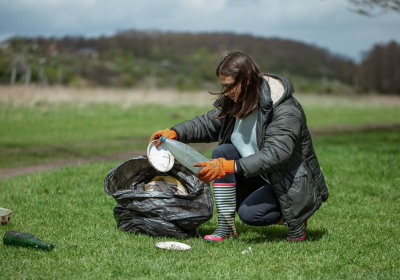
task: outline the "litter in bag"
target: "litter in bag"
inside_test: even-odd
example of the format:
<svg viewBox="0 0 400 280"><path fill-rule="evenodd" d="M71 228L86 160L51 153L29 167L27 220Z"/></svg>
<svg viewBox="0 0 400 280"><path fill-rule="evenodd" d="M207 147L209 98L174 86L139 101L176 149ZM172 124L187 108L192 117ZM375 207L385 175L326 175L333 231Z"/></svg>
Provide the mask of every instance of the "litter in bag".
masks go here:
<svg viewBox="0 0 400 280"><path fill-rule="evenodd" d="M197 237L197 228L203 223L211 219L213 210L213 198L209 184L205 184L196 177L194 173L176 161L172 169L166 173L160 172L153 168L145 156L140 156L118 164L116 168L111 168L104 180L104 190L116 200L117 204L114 209L114 215L118 228L124 231L131 232L145 233L154 236L169 236L182 238Z"/></svg>

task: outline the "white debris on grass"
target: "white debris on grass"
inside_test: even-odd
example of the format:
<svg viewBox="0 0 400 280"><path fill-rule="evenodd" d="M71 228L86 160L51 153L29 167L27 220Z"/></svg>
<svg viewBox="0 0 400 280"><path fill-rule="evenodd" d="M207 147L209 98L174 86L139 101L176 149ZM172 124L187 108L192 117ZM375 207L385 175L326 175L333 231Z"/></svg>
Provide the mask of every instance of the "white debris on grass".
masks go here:
<svg viewBox="0 0 400 280"><path fill-rule="evenodd" d="M170 250L190 250L191 248L192 247L188 245L183 243L171 241L168 241L164 242L160 242L156 243L156 245L158 248Z"/></svg>
<svg viewBox="0 0 400 280"><path fill-rule="evenodd" d="M252 251L251 247L248 248L250 249L243 251L242 250L242 254L251 253Z"/></svg>

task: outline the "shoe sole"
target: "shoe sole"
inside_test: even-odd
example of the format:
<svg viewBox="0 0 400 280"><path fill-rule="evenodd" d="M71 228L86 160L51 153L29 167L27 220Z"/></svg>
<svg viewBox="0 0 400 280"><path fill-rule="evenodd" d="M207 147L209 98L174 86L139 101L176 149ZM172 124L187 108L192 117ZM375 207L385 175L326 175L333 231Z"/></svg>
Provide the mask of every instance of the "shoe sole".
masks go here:
<svg viewBox="0 0 400 280"><path fill-rule="evenodd" d="M291 242L301 242L305 240L306 238L307 220L304 224L304 228L302 237L293 239L286 239L286 241Z"/></svg>
<svg viewBox="0 0 400 280"><path fill-rule="evenodd" d="M223 237L211 236L213 235L208 235L204 237L204 241L209 242L220 242L225 240L226 239L231 238L235 238L237 237L237 233L236 232L234 233Z"/></svg>

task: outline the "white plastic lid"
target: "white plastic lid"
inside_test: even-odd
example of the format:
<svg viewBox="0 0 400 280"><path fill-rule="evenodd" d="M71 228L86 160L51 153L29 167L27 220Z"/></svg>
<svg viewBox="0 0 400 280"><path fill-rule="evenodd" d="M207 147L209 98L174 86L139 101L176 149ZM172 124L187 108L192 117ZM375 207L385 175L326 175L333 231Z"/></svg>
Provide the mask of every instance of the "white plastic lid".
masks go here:
<svg viewBox="0 0 400 280"><path fill-rule="evenodd" d="M190 250L191 248L191 246L184 243L172 241L168 241L164 242L157 242L156 245L158 248L170 250Z"/></svg>
<svg viewBox="0 0 400 280"><path fill-rule="evenodd" d="M158 145L160 146L156 147L155 144L158 140L154 140L148 145L147 152L147 157L150 164L157 170L161 172L166 172L172 169L174 162L175 161L173 156L168 150L163 147L163 145Z"/></svg>

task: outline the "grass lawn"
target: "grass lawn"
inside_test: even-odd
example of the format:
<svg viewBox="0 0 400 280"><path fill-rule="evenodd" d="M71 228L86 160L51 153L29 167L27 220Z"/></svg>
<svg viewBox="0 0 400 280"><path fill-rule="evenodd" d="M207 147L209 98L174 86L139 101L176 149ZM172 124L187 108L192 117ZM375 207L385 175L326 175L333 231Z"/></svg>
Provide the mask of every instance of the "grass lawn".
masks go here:
<svg viewBox="0 0 400 280"><path fill-rule="evenodd" d="M146 150L150 135L158 130L170 127L175 124L206 112L212 108L212 99L209 105L180 105L176 106L136 103L130 105L112 104L97 102L80 105L74 101L59 103L51 103L44 101L30 104L11 105L6 102L0 102L0 168L42 163L61 159L89 157L96 155L103 155L132 150ZM372 103L357 104L357 100L352 100L347 103L338 105L333 103L318 103L305 99L303 103L310 127L318 127L339 124L356 124L390 122L400 121L400 113L399 106L378 106Z"/></svg>
<svg viewBox="0 0 400 280"><path fill-rule="evenodd" d="M143 149L144 154L151 134L158 130L166 128L207 111L207 109L194 106L188 106L173 108L154 105L137 106L126 108L122 108L118 105L96 104L80 107L73 103L63 104L41 104L31 107L23 106L17 107L0 105L0 167L17 166L68 158L85 157L138 149Z"/></svg>
<svg viewBox="0 0 400 280"><path fill-rule="evenodd" d="M0 206L14 211L10 225L0 227L1 236L8 230L29 232L56 246L50 253L30 249L0 246L0 274L2 279L212 279L350 279L358 278L377 279L398 279L400 275L400 203L400 144L400 131L396 130L314 138L315 148L323 169L331 196L309 221L307 241L299 244L284 242L287 231L283 226L259 227L242 226L237 219L238 239L216 244L206 243L200 238L182 241L192 246L191 251L169 251L156 248L154 243L166 240L181 240L126 233L117 229L112 210L116 202L103 191L103 180L110 167L115 167L117 161L63 168L53 171L0 180ZM200 235L210 234L216 226L216 216L211 220L199 227ZM143 132L143 138L149 132Z"/></svg>

